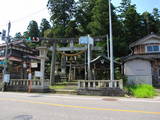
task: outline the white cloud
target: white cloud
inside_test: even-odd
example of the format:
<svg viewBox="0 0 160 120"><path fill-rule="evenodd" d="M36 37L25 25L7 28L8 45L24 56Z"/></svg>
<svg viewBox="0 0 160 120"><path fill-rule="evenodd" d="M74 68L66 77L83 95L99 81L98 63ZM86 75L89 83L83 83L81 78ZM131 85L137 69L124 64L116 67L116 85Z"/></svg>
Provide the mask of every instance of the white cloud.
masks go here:
<svg viewBox="0 0 160 120"><path fill-rule="evenodd" d="M27 28L28 25L31 20L34 20L40 23L42 18L46 18L49 19L49 16L48 11L46 5L48 0L0 0L0 18L0 32L3 29L7 29L7 24L10 20L12 24L11 31L11 35L14 36L16 32L24 32Z"/></svg>
<svg viewBox="0 0 160 120"><path fill-rule="evenodd" d="M9 21L9 19L12 23L11 31L11 35L14 36L16 32L24 32L27 28L28 25L31 20L35 20L36 21L40 24L42 18L48 18L49 21L49 16L48 11L46 7L48 0L0 0L0 31L3 29L7 29L7 24ZM160 0L140 0L131 0L134 1L132 2L137 4L138 11L141 12L147 10L151 11L152 8L160 6ZM119 6L119 3L122 1L120 0L112 0L112 2L115 6Z"/></svg>

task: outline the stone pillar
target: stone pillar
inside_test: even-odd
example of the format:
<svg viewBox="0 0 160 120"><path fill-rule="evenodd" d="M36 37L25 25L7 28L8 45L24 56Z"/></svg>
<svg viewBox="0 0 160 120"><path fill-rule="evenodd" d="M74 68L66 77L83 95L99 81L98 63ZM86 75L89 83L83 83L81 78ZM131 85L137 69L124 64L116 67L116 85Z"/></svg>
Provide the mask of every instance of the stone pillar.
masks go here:
<svg viewBox="0 0 160 120"><path fill-rule="evenodd" d="M40 76L41 81L41 85L43 89L46 87L44 83L45 83L45 60L47 59L47 55L48 49L46 46L40 46L42 47L38 47L39 53L40 54L39 57L41 59L41 63L40 67L41 77Z"/></svg>
<svg viewBox="0 0 160 120"><path fill-rule="evenodd" d="M56 43L54 43L52 47L52 56L51 65L50 78L50 85L54 85L55 81L55 67L56 57L55 59L56 53Z"/></svg>
<svg viewBox="0 0 160 120"><path fill-rule="evenodd" d="M58 75L58 67L59 69L58 65L60 64L56 63L55 68L55 75Z"/></svg>
<svg viewBox="0 0 160 120"><path fill-rule="evenodd" d="M66 74L66 56L63 56L62 54L61 61L61 72L62 74Z"/></svg>

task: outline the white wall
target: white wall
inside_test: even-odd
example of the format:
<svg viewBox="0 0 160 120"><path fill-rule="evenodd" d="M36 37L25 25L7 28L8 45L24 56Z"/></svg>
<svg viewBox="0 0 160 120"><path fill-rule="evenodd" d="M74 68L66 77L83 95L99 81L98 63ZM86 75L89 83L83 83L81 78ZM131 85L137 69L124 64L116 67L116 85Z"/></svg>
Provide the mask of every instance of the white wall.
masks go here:
<svg viewBox="0 0 160 120"><path fill-rule="evenodd" d="M151 64L150 62L145 60L135 59L136 60L129 61L124 64L124 73L128 78L128 83L131 84L133 83L137 84L141 83L152 84L152 77Z"/></svg>
<svg viewBox="0 0 160 120"><path fill-rule="evenodd" d="M145 44L156 43L160 43L160 40L159 39L155 39L151 38L152 39L149 39L144 42Z"/></svg>

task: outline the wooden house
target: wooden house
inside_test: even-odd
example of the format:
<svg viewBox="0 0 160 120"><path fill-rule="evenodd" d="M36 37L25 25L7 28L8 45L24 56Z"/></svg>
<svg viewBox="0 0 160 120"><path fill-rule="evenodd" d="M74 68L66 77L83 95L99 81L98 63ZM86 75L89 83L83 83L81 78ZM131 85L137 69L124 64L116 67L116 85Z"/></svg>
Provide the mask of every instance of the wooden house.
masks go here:
<svg viewBox="0 0 160 120"><path fill-rule="evenodd" d="M8 65L7 70L9 73L12 79L26 79L28 73L27 73L30 68L31 71L32 67L31 69L31 63L37 61L38 61L38 50L29 48L22 40L18 40L20 41L13 41L8 44L8 50L7 57L8 61L7 63ZM0 44L0 60L1 62L5 60L5 54L6 44L4 43L2 44ZM2 77L3 65L1 64L0 67L0 75L2 79Z"/></svg>
<svg viewBox="0 0 160 120"><path fill-rule="evenodd" d="M150 84L156 86L160 86L160 36L152 33L152 34L149 35L141 39L136 41L129 46L130 50L131 50L131 54L121 59L123 59L124 75L125 74L128 78L128 83L131 84L139 84L143 83Z"/></svg>

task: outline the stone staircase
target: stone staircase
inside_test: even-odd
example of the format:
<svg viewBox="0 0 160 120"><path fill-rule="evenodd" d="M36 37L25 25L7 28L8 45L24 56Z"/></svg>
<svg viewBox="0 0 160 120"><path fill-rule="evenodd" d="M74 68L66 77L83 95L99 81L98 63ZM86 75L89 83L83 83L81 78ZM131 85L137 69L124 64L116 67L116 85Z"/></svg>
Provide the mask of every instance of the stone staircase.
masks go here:
<svg viewBox="0 0 160 120"><path fill-rule="evenodd" d="M77 94L78 82L76 81L70 81L72 82L67 82L66 86L65 84L63 88L54 88L54 86L52 90L51 88L51 92L59 94Z"/></svg>

